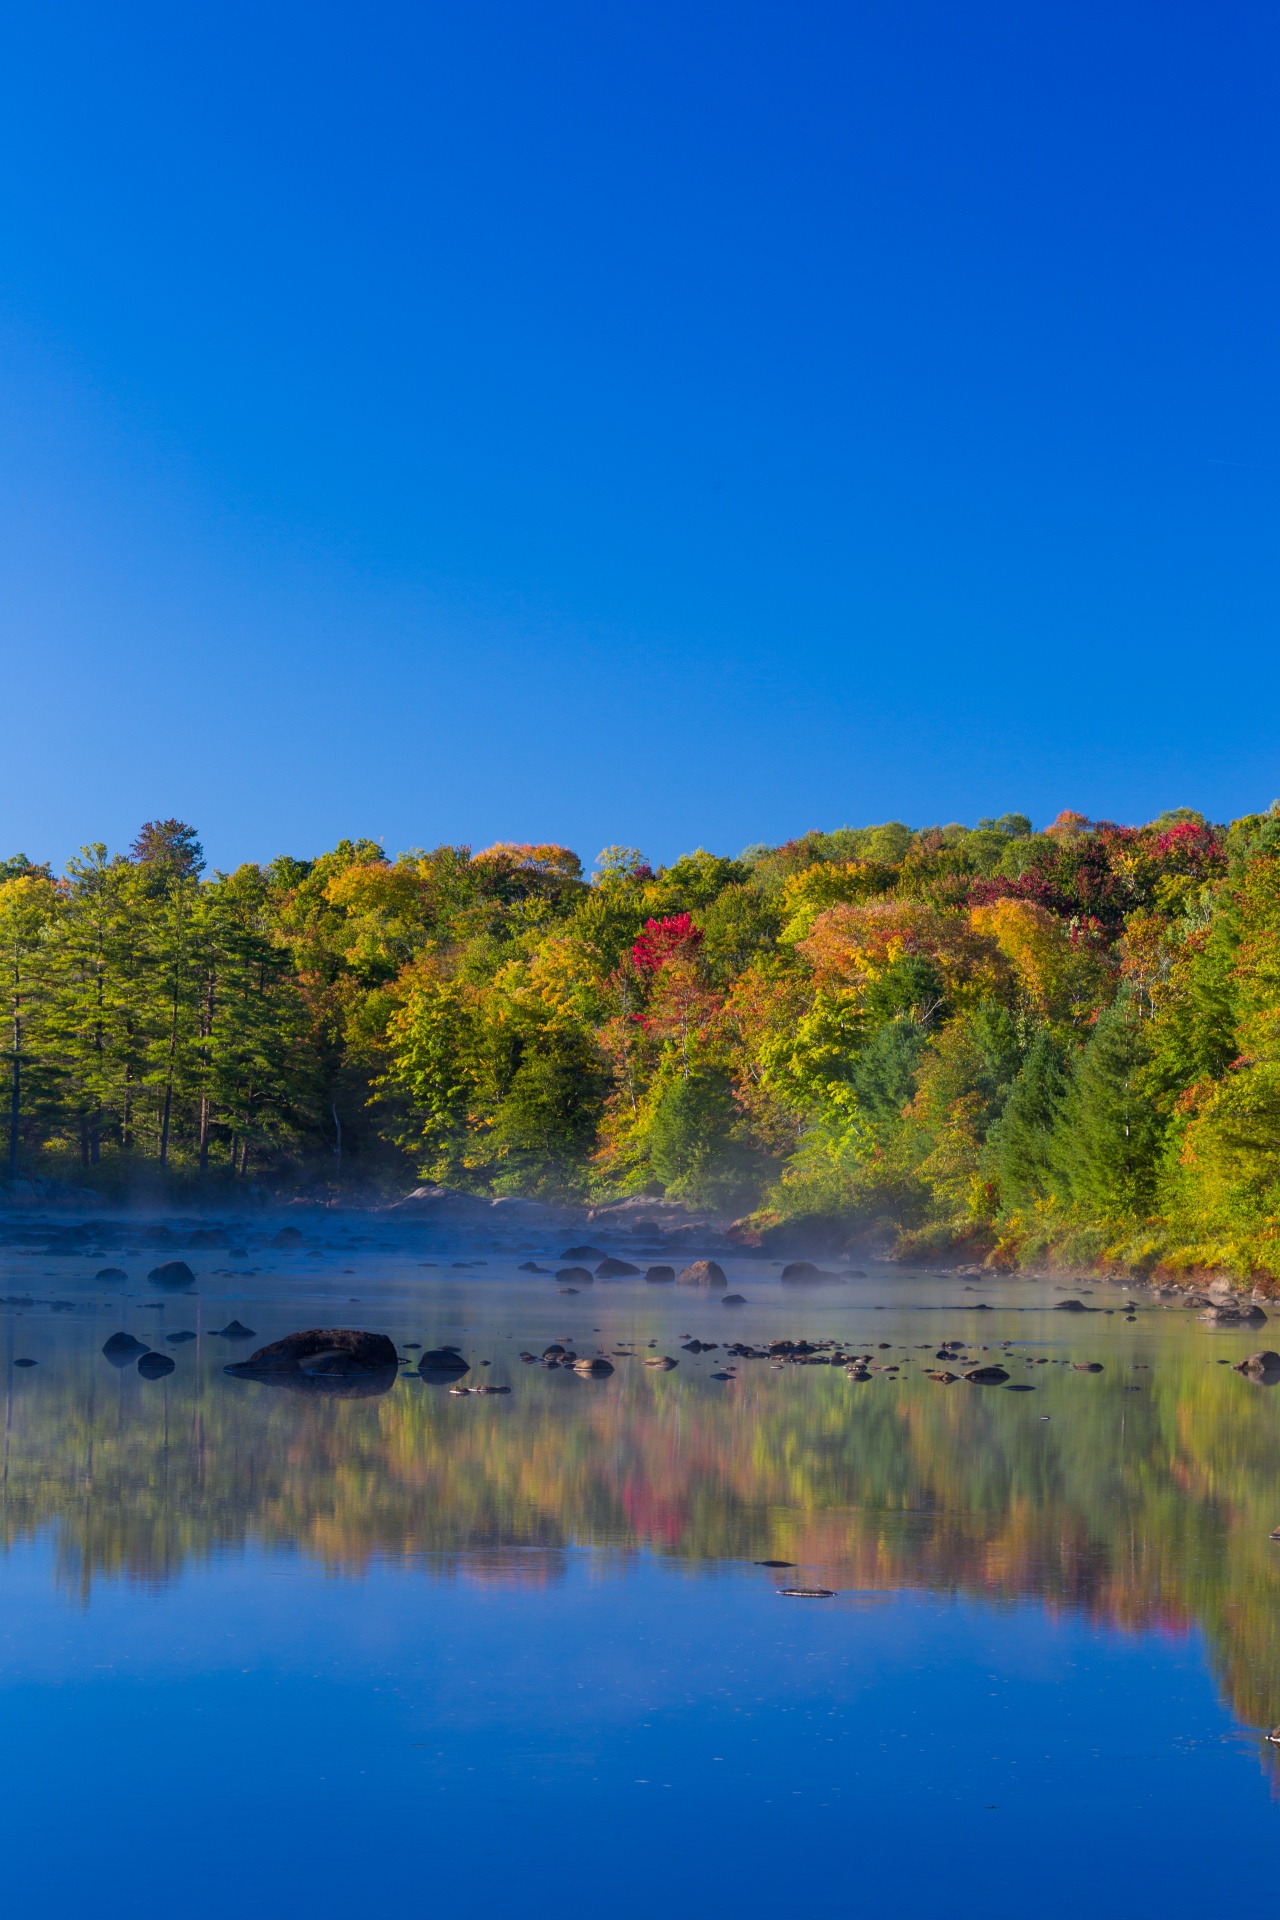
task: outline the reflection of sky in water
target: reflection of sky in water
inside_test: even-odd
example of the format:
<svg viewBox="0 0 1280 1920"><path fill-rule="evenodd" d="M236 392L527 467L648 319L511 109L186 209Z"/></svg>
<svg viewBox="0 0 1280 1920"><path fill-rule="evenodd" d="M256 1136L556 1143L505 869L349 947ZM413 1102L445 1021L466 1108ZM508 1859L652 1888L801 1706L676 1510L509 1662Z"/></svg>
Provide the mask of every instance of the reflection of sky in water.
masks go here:
<svg viewBox="0 0 1280 1920"><path fill-rule="evenodd" d="M198 1294L150 1309L139 1259L130 1299L91 1316L88 1262L9 1261L0 1290L73 1301L76 1311L10 1313L6 1351L42 1364L7 1376L0 1628L7 1892L14 1912L364 1914L409 1901L501 1902L539 1913L587 1897L617 1912L883 1903L909 1915L1016 1900L1033 1914L1177 1912L1265 1880L1280 1830L1256 1727L1279 1718L1279 1399L1215 1363L1267 1344L1266 1334L1225 1336L1148 1308L1138 1322L1050 1315L1053 1287L983 1282L994 1312L977 1316L960 1283L878 1277L829 1297L790 1298L756 1265L730 1268L750 1307L625 1281L566 1299L496 1255L468 1277L346 1251L315 1276L305 1254L249 1281L201 1273ZM412 1380L375 1402L319 1403L224 1378L220 1365L245 1352L206 1334L236 1314L264 1338L323 1320L371 1325L405 1340L455 1339L511 1397L457 1399ZM602 1384L521 1366L518 1351L570 1333L577 1348L678 1352L680 1333L717 1340L839 1333L853 1349L912 1364L901 1381L852 1386L839 1369L742 1365L738 1383L713 1383L722 1350L662 1375L627 1360ZM1101 1377L1039 1366L1033 1395L936 1386L909 1376L951 1337L1024 1356L1105 1361ZM153 1339L198 1326L163 1383L109 1368L98 1348L120 1326ZM779 1600L786 1578L839 1587L834 1601ZM770 1555L799 1562L795 1576L751 1566Z"/></svg>

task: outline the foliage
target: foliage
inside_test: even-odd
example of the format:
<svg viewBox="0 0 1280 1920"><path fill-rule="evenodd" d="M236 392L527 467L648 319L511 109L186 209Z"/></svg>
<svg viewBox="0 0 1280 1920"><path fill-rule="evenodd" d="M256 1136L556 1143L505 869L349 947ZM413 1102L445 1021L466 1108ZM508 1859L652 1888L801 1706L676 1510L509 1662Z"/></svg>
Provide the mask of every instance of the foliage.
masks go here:
<svg viewBox="0 0 1280 1920"><path fill-rule="evenodd" d="M60 878L22 854L0 864L0 932L5 1060L4 1145L16 1173L78 1161L81 1179L124 1180L144 1168L214 1181L440 1180L486 1192L615 1196L645 1190L747 1216L742 1232L821 1215L837 1239L984 1247L1003 1260L1057 1246L1274 1276L1280 1266L1280 809L1219 828L1185 807L1133 828L1065 812L1040 833L1023 814L914 830L899 823L810 834L732 859L700 849L656 870L635 847L605 848L588 880L574 852L551 843L412 848L392 858L377 841L350 838L323 854L208 875L195 829L176 819L148 822L125 855L87 846Z"/></svg>

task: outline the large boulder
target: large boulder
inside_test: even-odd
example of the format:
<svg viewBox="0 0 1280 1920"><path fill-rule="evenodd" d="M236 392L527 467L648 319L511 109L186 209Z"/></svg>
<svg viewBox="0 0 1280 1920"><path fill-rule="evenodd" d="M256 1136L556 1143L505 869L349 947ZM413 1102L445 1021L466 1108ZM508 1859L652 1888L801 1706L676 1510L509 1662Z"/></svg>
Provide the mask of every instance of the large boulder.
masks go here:
<svg viewBox="0 0 1280 1920"><path fill-rule="evenodd" d="M243 1362L231 1364L223 1370L238 1376L265 1379L276 1377L342 1377L358 1374L371 1374L397 1368L397 1349L386 1335L350 1328L302 1330L258 1349Z"/></svg>
<svg viewBox="0 0 1280 1920"><path fill-rule="evenodd" d="M693 1262L678 1274L677 1279L679 1284L703 1286L719 1290L726 1290L729 1284L725 1273L716 1261L703 1259Z"/></svg>
<svg viewBox="0 0 1280 1920"><path fill-rule="evenodd" d="M675 1269L668 1265L651 1265L647 1270L645 1276L646 1282L650 1284L659 1284L674 1283L676 1278Z"/></svg>
<svg viewBox="0 0 1280 1920"><path fill-rule="evenodd" d="M603 1279L627 1277L636 1275L641 1271L638 1267L624 1260L613 1257L605 1257L596 1267L596 1277Z"/></svg>
<svg viewBox="0 0 1280 1920"><path fill-rule="evenodd" d="M594 1276L589 1269L581 1266L571 1266L557 1270L554 1277L563 1286L577 1287L594 1284Z"/></svg>

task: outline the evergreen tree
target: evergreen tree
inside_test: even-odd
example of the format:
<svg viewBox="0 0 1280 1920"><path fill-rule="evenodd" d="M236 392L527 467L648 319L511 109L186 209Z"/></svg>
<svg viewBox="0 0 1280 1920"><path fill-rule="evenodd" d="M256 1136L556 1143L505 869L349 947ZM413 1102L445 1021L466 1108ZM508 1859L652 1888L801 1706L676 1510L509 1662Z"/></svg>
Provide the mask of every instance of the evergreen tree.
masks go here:
<svg viewBox="0 0 1280 1920"><path fill-rule="evenodd" d="M989 1145L1003 1205L1014 1206L1046 1198L1055 1188L1054 1139L1071 1078L1061 1046L1052 1033L1044 1032L1032 1043L1021 1070L1011 1088L1001 1116L990 1131Z"/></svg>
<svg viewBox="0 0 1280 1920"><path fill-rule="evenodd" d="M1051 1154L1077 1207L1094 1218L1110 1220L1144 1214L1149 1208L1154 1190L1163 1131L1156 1109L1144 1086L1144 1072L1150 1057L1149 1023L1137 1020L1128 1004L1121 1003L1100 1015L1089 1042L1077 1057L1068 1094L1061 1108Z"/></svg>

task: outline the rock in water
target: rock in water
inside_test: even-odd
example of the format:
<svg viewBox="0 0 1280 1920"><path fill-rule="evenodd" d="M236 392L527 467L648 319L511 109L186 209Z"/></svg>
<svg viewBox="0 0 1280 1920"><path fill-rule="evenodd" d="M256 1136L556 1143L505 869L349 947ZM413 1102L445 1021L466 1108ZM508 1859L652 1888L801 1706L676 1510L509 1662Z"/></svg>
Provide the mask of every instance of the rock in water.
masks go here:
<svg viewBox="0 0 1280 1920"><path fill-rule="evenodd" d="M674 1268L666 1265L652 1265L647 1270L645 1275L646 1283L657 1284L673 1283L676 1277Z"/></svg>
<svg viewBox="0 0 1280 1920"><path fill-rule="evenodd" d="M226 1367L226 1372L246 1377L266 1378L321 1372L330 1373L371 1373L398 1366L395 1344L384 1335L355 1329L311 1329L292 1334L255 1351L246 1361Z"/></svg>
<svg viewBox="0 0 1280 1920"><path fill-rule="evenodd" d="M543 1273L549 1271L540 1267L535 1261L528 1261L520 1265L516 1270L520 1272L537 1273Z"/></svg>
<svg viewBox="0 0 1280 1920"><path fill-rule="evenodd" d="M569 1286L575 1289L583 1285L592 1285L595 1277L589 1269L579 1266L572 1266L558 1270L555 1275L558 1282L565 1286Z"/></svg>
<svg viewBox="0 0 1280 1920"><path fill-rule="evenodd" d="M95 1281L104 1282L127 1281L128 1276L125 1270L114 1267L107 1267L98 1271L95 1276Z"/></svg>
<svg viewBox="0 0 1280 1920"><path fill-rule="evenodd" d="M1270 1350L1264 1350L1249 1356L1243 1361L1236 1364L1235 1370L1255 1383L1271 1386L1280 1384L1280 1354Z"/></svg>
<svg viewBox="0 0 1280 1920"><path fill-rule="evenodd" d="M167 1344L184 1344L198 1337L195 1332L188 1330L182 1330L165 1337Z"/></svg>
<svg viewBox="0 0 1280 1920"><path fill-rule="evenodd" d="M816 1587L796 1587L778 1590L780 1597L819 1598L836 1597L835 1590Z"/></svg>
<svg viewBox="0 0 1280 1920"><path fill-rule="evenodd" d="M728 1287L727 1277L720 1266L714 1260L698 1260L681 1270L677 1277L679 1284L696 1285L722 1290Z"/></svg>
<svg viewBox="0 0 1280 1920"><path fill-rule="evenodd" d="M732 1306L746 1304L746 1298L740 1294L736 1293L726 1293L722 1299L722 1304Z"/></svg>
<svg viewBox="0 0 1280 1920"><path fill-rule="evenodd" d="M665 1370L671 1370L679 1364L675 1359L669 1356L655 1356L646 1358L644 1364L650 1368Z"/></svg>
<svg viewBox="0 0 1280 1920"><path fill-rule="evenodd" d="M1074 1299L1068 1299L1055 1304L1054 1310L1081 1313L1090 1311L1081 1300Z"/></svg>
<svg viewBox="0 0 1280 1920"><path fill-rule="evenodd" d="M582 1245L573 1247L565 1251L561 1257L567 1261L600 1260L607 1257L603 1250L589 1245Z"/></svg>
<svg viewBox="0 0 1280 1920"><path fill-rule="evenodd" d="M455 1347L442 1347L423 1350L418 1363L418 1371L421 1377L428 1381L442 1382L446 1380L457 1380L460 1375L470 1370L469 1365Z"/></svg>
<svg viewBox="0 0 1280 1920"><path fill-rule="evenodd" d="M152 1284L163 1287L184 1287L193 1284L195 1276L185 1261L173 1260L162 1264L150 1270L147 1277Z"/></svg>
<svg viewBox="0 0 1280 1920"><path fill-rule="evenodd" d="M147 1351L140 1356L137 1363L137 1370L142 1377L149 1380L158 1379L175 1370L175 1363L172 1357L153 1351Z"/></svg>
<svg viewBox="0 0 1280 1920"><path fill-rule="evenodd" d="M789 1285L808 1285L845 1284L844 1276L835 1272L821 1269L811 1262L805 1261L793 1261L784 1267L780 1277L782 1283Z"/></svg>
<svg viewBox="0 0 1280 1920"><path fill-rule="evenodd" d="M763 1567L784 1569L794 1567L797 1563L779 1559L765 1559L753 1563Z"/></svg>
<svg viewBox="0 0 1280 1920"><path fill-rule="evenodd" d="M16 1358L13 1363L16 1367L25 1368L35 1367L38 1363L34 1358Z"/></svg>
<svg viewBox="0 0 1280 1920"><path fill-rule="evenodd" d="M1099 1373L1104 1370L1103 1363L1091 1362L1089 1363L1072 1363L1073 1370L1089 1373Z"/></svg>
<svg viewBox="0 0 1280 1920"><path fill-rule="evenodd" d="M639 1268L624 1260L608 1256L598 1264L595 1270L596 1276L603 1279L633 1276L640 1272Z"/></svg>
<svg viewBox="0 0 1280 1920"><path fill-rule="evenodd" d="M237 1319L232 1319L222 1330L214 1330L220 1333L221 1337L237 1340L256 1337L254 1331L247 1327Z"/></svg>
<svg viewBox="0 0 1280 1920"><path fill-rule="evenodd" d="M104 1343L101 1351L111 1364L119 1368L131 1363L137 1356L147 1350L146 1344L127 1333L122 1331L114 1334Z"/></svg>
<svg viewBox="0 0 1280 1920"><path fill-rule="evenodd" d="M615 1371L610 1361L602 1357L578 1359L574 1364L574 1371L585 1377L606 1377Z"/></svg>
<svg viewBox="0 0 1280 1920"><path fill-rule="evenodd" d="M968 1371L963 1376L969 1383L982 1386L989 1385L1002 1385L1009 1380L1010 1376L1002 1367L992 1365L979 1367Z"/></svg>

